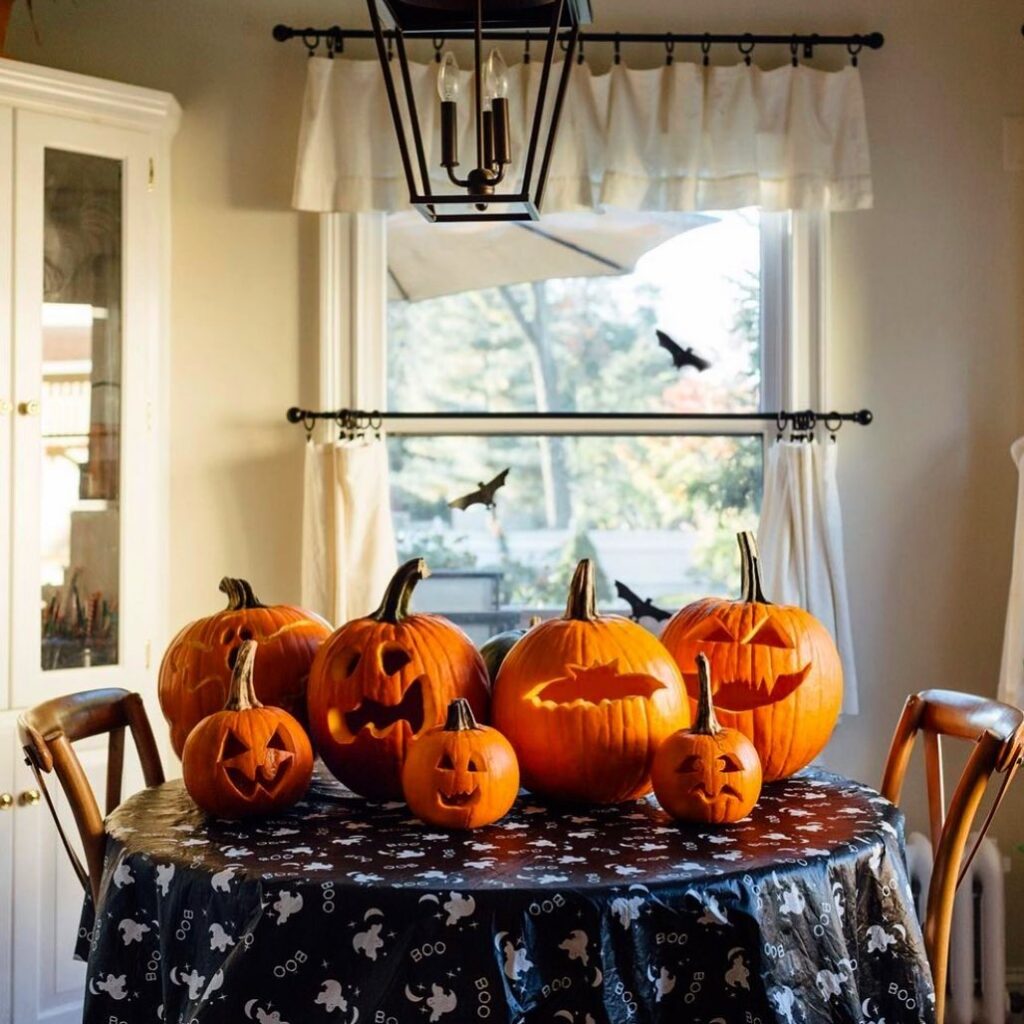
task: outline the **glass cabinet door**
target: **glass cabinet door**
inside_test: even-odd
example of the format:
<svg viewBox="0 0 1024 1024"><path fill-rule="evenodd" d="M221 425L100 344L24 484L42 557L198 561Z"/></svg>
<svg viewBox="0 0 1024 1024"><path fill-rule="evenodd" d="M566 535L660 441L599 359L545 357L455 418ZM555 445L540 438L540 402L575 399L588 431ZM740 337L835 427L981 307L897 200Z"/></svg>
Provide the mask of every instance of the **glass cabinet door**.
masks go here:
<svg viewBox="0 0 1024 1024"><path fill-rule="evenodd" d="M144 304L128 301L130 223L141 219L137 204L145 193L142 141L133 133L18 112L16 125L15 226L15 457L16 479L13 613L15 622L13 695L16 705L33 703L45 695L114 682L126 665L126 631L131 625L131 575L125 571L133 499L145 474L144 460L132 464L131 434L146 430L139 390L145 391L144 352L132 353L130 328L144 323ZM104 678L89 682L73 680L87 670Z"/></svg>

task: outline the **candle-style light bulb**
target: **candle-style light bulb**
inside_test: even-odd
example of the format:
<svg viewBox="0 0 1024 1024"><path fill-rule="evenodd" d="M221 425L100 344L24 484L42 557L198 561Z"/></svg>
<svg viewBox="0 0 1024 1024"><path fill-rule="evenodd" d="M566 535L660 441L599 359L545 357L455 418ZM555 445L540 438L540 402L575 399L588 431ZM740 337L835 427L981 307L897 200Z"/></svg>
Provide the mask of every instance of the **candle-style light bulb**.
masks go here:
<svg viewBox="0 0 1024 1024"><path fill-rule="evenodd" d="M437 82L437 91L442 102L457 102L460 89L460 80L459 68L453 51L447 51L444 55L438 71Z"/></svg>
<svg viewBox="0 0 1024 1024"><path fill-rule="evenodd" d="M508 69L500 51L496 48L491 50L487 60L486 88L487 98L491 99L498 98L503 99L507 98L509 89Z"/></svg>

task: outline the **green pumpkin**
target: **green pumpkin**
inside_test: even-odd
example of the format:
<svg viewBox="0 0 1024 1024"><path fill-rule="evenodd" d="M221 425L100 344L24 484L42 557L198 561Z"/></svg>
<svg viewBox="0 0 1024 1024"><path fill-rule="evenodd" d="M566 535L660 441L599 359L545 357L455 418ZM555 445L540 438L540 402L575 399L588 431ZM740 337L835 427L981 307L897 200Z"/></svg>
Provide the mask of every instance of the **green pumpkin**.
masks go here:
<svg viewBox="0 0 1024 1024"><path fill-rule="evenodd" d="M529 628L517 628L502 632L491 637L481 646L479 650L485 664L492 689L501 665L512 648L527 632ZM539 616L533 616L530 621L530 629L541 621Z"/></svg>

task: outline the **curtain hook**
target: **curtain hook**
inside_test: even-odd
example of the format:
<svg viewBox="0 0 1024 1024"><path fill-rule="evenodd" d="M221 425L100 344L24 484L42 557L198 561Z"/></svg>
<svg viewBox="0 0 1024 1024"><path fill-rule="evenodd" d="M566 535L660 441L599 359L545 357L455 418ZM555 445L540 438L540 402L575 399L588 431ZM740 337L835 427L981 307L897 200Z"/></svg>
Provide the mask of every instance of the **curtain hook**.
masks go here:
<svg viewBox="0 0 1024 1024"><path fill-rule="evenodd" d="M706 33L704 39L701 43L700 46L703 57L703 66L708 67L710 63L710 52L712 43L711 42L710 34Z"/></svg>
<svg viewBox="0 0 1024 1024"><path fill-rule="evenodd" d="M387 58L388 62L392 62L394 55L394 37L392 33L387 36Z"/></svg>
<svg viewBox="0 0 1024 1024"><path fill-rule="evenodd" d="M307 53L308 57L313 57L319 45L320 37L318 33L314 31L304 33L301 37L303 44L307 49Z"/></svg>
<svg viewBox="0 0 1024 1024"><path fill-rule="evenodd" d="M442 49L445 41L443 37L433 37L432 42L434 50L434 62L440 64L442 61Z"/></svg>
<svg viewBox="0 0 1024 1024"><path fill-rule="evenodd" d="M666 55L665 62L666 66L671 66L674 61L674 56L675 40L671 34L672 33L666 33L665 44Z"/></svg>
<svg viewBox="0 0 1024 1024"><path fill-rule="evenodd" d="M381 438L381 433L383 422L382 414L377 410L373 410L368 417L368 423L370 428L374 433L375 439L379 441Z"/></svg>
<svg viewBox="0 0 1024 1024"><path fill-rule="evenodd" d="M776 424L778 439L782 439L786 429L789 415L786 411L782 410L776 414Z"/></svg>
<svg viewBox="0 0 1024 1024"><path fill-rule="evenodd" d="M529 64L531 60L530 50L531 40L531 35L528 30L525 35L523 56L522 61L523 64Z"/></svg>
<svg viewBox="0 0 1024 1024"><path fill-rule="evenodd" d="M747 66L751 66L752 62L752 54L756 45L751 34L747 33L742 40L737 43L737 47L744 58L744 62Z"/></svg>
<svg viewBox="0 0 1024 1024"><path fill-rule="evenodd" d="M859 41L847 44L847 50L851 58L851 64L855 69L859 64L859 53L863 47L863 43Z"/></svg>
<svg viewBox="0 0 1024 1024"><path fill-rule="evenodd" d="M306 434L307 442L312 440L312 435L315 425L315 419L308 412L304 412L301 419L302 424Z"/></svg>
<svg viewBox="0 0 1024 1024"><path fill-rule="evenodd" d="M621 40L620 33L616 32L613 42L613 65L621 65Z"/></svg>
<svg viewBox="0 0 1024 1024"><path fill-rule="evenodd" d="M812 35L804 40L803 55L805 60L809 61L813 59L814 55L814 48L819 38L818 33L813 33Z"/></svg>
<svg viewBox="0 0 1024 1024"><path fill-rule="evenodd" d="M841 415L834 411L826 415L823 422L830 435L831 440L835 443L836 435L843 425L843 421Z"/></svg>
<svg viewBox="0 0 1024 1024"><path fill-rule="evenodd" d="M582 33L578 38L578 49L576 61L577 65L581 65L585 62L584 47L585 39Z"/></svg>
<svg viewBox="0 0 1024 1024"><path fill-rule="evenodd" d="M794 68L799 66L798 54L799 46L798 37L794 34L790 43L791 63Z"/></svg>

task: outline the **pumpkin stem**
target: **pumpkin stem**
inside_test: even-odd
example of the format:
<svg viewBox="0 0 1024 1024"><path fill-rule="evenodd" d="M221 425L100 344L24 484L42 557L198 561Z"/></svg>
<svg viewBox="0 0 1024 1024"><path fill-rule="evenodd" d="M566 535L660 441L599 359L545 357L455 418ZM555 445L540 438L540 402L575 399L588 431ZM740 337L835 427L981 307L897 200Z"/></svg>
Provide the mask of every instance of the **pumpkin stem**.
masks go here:
<svg viewBox="0 0 1024 1024"><path fill-rule="evenodd" d="M578 563L570 584L565 615L565 620L592 621L598 619L594 567L591 559L585 558Z"/></svg>
<svg viewBox="0 0 1024 1024"><path fill-rule="evenodd" d="M245 640L238 648L231 679L228 699L223 710L242 711L263 706L255 694L253 682L253 667L258 644L255 640Z"/></svg>
<svg viewBox="0 0 1024 1024"><path fill-rule="evenodd" d="M538 625L542 622L542 617L539 615L534 615L530 617L528 624L528 628L532 628Z"/></svg>
<svg viewBox="0 0 1024 1024"><path fill-rule="evenodd" d="M696 660L700 689L696 720L690 732L697 734L714 736L722 732L723 728L717 720L712 699L712 687L709 660L705 654L699 653Z"/></svg>
<svg viewBox="0 0 1024 1024"><path fill-rule="evenodd" d="M745 603L752 603L771 604L763 593L758 552L755 536L751 531L745 531L737 534L741 555L741 587L742 591L741 600Z"/></svg>
<svg viewBox="0 0 1024 1024"><path fill-rule="evenodd" d="M464 698L458 698L450 702L447 711L447 717L444 730L448 732L473 730L479 728L469 702Z"/></svg>
<svg viewBox="0 0 1024 1024"><path fill-rule="evenodd" d="M228 606L227 611L233 611L246 610L266 607L255 595L251 586L245 579L225 577L220 581L219 590L228 596Z"/></svg>
<svg viewBox="0 0 1024 1024"><path fill-rule="evenodd" d="M413 591L418 582L429 577L430 573L424 558L413 558L399 567L389 583L379 608L369 617L378 622L398 625L409 613L409 607Z"/></svg>

